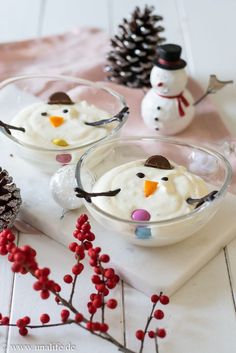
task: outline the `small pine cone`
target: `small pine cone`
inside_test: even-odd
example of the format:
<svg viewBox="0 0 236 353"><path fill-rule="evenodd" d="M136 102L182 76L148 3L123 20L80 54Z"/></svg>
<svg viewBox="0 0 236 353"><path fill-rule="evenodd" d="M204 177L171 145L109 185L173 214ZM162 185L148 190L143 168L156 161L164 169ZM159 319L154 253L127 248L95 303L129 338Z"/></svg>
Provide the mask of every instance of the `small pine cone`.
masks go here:
<svg viewBox="0 0 236 353"><path fill-rule="evenodd" d="M20 194L20 191L12 181L12 177L9 176L8 172L0 167L0 231L1 231L5 228L12 226L13 223L19 211L20 206L22 202Z"/></svg>
<svg viewBox="0 0 236 353"><path fill-rule="evenodd" d="M153 66L153 63L157 56L157 48L165 39L158 35L165 29L157 23L162 20L163 17L153 14L154 7L146 6L142 12L138 6L131 15L130 20L124 19L122 24L119 27L120 31L111 41L112 50L107 54L108 65L104 68L110 81L125 85L129 87L135 88L150 87L150 73Z"/></svg>

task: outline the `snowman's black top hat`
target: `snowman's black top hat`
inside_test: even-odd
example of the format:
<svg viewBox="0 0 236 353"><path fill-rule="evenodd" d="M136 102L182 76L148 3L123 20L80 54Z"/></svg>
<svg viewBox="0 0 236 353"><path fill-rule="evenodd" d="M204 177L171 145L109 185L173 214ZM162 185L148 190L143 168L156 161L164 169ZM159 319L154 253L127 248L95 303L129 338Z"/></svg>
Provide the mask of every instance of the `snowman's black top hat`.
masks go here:
<svg viewBox="0 0 236 353"><path fill-rule="evenodd" d="M180 58L182 49L179 45L173 44L166 44L158 47L157 51L158 53L158 57L154 63L157 66L164 69L169 70L175 70L184 68L187 64L184 60Z"/></svg>

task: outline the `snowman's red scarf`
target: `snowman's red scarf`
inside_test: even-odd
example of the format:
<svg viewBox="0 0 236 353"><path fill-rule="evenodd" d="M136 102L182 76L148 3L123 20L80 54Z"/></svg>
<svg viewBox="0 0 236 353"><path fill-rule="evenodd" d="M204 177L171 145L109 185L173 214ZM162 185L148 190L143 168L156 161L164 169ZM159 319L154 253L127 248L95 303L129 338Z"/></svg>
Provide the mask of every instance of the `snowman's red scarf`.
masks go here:
<svg viewBox="0 0 236 353"><path fill-rule="evenodd" d="M187 107L189 106L189 102L187 100L183 95L183 93L182 91L179 95L171 96L165 96L158 93L157 93L160 97L168 99L177 99L178 105L178 109L180 117L183 117L185 114L183 107L183 104L186 108Z"/></svg>

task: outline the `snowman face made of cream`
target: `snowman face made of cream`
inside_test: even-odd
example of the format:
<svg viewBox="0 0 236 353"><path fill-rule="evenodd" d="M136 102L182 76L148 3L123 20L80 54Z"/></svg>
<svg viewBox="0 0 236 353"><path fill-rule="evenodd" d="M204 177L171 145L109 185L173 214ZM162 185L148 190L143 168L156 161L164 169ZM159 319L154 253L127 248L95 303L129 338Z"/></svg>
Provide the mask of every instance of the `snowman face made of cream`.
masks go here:
<svg viewBox="0 0 236 353"><path fill-rule="evenodd" d="M175 218L179 216L187 214L205 202L213 199L216 191L209 193L208 187L201 178L187 171L185 167L170 163L164 156L156 155L145 160L138 160L121 165L110 170L100 177L96 182L93 188L92 193L88 193L80 189L76 188L77 196L85 198L89 203L93 197L93 203L103 211L124 220L143 222L154 221L161 221ZM136 235L141 237L144 231L138 225ZM148 232L148 236L152 236L147 228L144 232Z"/></svg>
<svg viewBox="0 0 236 353"><path fill-rule="evenodd" d="M53 149L70 147L81 146L87 143L94 142L106 136L110 127L107 126L98 128L96 127L86 125L85 122L89 121L90 122L97 121L99 117L108 118L109 114L89 104L85 101L74 103L66 93L62 92L56 92L49 97L48 103L35 103L25 108L16 115L12 121L16 125L23 126L25 130L25 134L21 134L18 132L14 132L14 135L22 141L40 147Z"/></svg>

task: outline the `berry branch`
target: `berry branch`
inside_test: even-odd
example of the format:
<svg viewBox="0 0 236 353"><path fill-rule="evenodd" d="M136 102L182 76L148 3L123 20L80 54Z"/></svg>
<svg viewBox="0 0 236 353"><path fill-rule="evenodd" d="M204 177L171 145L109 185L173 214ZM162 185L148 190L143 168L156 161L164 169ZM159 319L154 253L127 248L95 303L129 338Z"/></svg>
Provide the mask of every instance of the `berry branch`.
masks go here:
<svg viewBox="0 0 236 353"><path fill-rule="evenodd" d="M18 327L20 335L25 336L28 334L28 329L47 328L60 326L74 324L96 336L113 344L121 351L125 353L137 353L126 347L126 343L122 343L116 340L109 332L109 326L106 321L106 309L115 310L118 304L116 298L107 298L112 290L116 287L120 280L114 269L107 266L110 261L109 254L103 254L101 247L94 247L93 243L95 236L91 231L91 227L87 215L81 215L77 221L75 231L72 233L76 240L69 244L69 250L74 254L75 262L71 270L72 274L68 273L63 278L64 283L72 285L68 300L61 295L61 285L50 278L51 270L47 267L39 268L36 258L37 252L27 244L19 248L15 242L15 237L11 230L7 229L3 230L0 234L0 255L5 256L7 255L8 261L12 263L11 268L14 273L19 273L23 275L30 274L35 278L33 289L39 292L42 300L47 300L52 294L58 305L62 305L61 316L61 322L55 323L50 323L50 317L46 312L40 315L40 325L32 325L30 317L26 316L17 320L16 323L10 323L9 317L3 316L0 312L0 325ZM72 303L76 290L77 278L81 275L84 270L84 265L82 262L87 255L89 259L89 264L93 269L94 273L91 278L91 281L94 286L94 291L90 294L87 309L89 316L87 319ZM144 344L146 337L155 338L156 353L158 353L157 337L164 338L166 334L164 329L158 328L154 331L149 329L151 323L153 319L161 320L164 316L164 312L159 309L155 310L158 302L163 305L169 304L169 298L162 293L151 296L152 308L144 329L136 331L136 338L141 341L139 353L143 353ZM95 314L100 312L101 316L100 322L95 320Z"/></svg>

